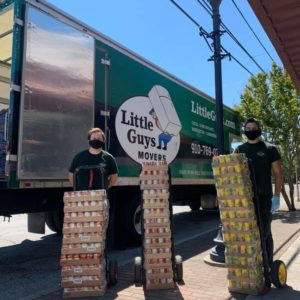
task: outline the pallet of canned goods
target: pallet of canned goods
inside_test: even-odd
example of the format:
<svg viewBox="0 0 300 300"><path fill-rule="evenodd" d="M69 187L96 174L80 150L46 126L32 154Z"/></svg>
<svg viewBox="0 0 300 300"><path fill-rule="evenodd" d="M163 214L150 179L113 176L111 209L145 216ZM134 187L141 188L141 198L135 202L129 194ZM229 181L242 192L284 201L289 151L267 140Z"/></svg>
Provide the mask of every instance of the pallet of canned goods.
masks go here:
<svg viewBox="0 0 300 300"><path fill-rule="evenodd" d="M105 251L106 231L108 224L109 214L109 207L105 190L97 190L93 191L82 191L66 192L64 195L64 218L62 247L60 265L61 263L61 273L63 292L64 298L76 297L101 296L105 293L107 287L106 260Z"/></svg>
<svg viewBox="0 0 300 300"><path fill-rule="evenodd" d="M262 255L260 238L253 201L253 197L252 184L247 160L244 154L220 155L213 158L213 167L223 229L223 233L225 246L225 256L228 269L228 285L230 291L256 295L263 289L264 285Z"/></svg>
<svg viewBox="0 0 300 300"><path fill-rule="evenodd" d="M141 202L142 210L142 257L135 257L135 284L143 284L145 289L169 289L175 287L175 281L182 281L183 274L182 269L182 260L179 255L175 257L174 252L174 246L172 232L172 207L170 201L170 190L169 192L170 181L167 162L159 163L147 163L143 164L142 171L140 175L142 198Z"/></svg>
<svg viewBox="0 0 300 300"><path fill-rule="evenodd" d="M226 264L228 268L228 285L230 291L256 295L264 291L265 285L269 284L271 279L266 251L266 242L264 238L263 228L260 221L260 210L258 198L255 192L255 180L253 177L253 172L250 172L249 163L244 154L237 153L235 154L218 156L213 158L213 171L215 179L224 236ZM272 277L276 277L272 272Z"/></svg>

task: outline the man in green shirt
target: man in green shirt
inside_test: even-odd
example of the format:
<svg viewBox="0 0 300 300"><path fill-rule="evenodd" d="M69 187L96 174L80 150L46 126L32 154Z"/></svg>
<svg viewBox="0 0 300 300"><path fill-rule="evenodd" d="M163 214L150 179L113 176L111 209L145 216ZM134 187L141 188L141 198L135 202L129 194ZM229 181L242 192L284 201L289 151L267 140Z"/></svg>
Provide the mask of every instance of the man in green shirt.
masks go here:
<svg viewBox="0 0 300 300"><path fill-rule="evenodd" d="M260 138L261 134L261 130L259 121L253 118L249 118L244 125L244 133L247 138L247 142L237 147L236 152L244 153L253 164L258 198L260 205L262 218L262 222L264 227L269 263L270 268L273 262L273 240L271 230L272 212L271 214L272 203L279 202L279 200L282 183L281 163L280 162L281 158L280 155L275 147L264 142ZM272 172L275 180L275 189L273 195L272 186Z"/></svg>
<svg viewBox="0 0 300 300"><path fill-rule="evenodd" d="M118 170L116 162L113 156L109 153L103 150L105 145L105 136L103 131L99 128L92 128L88 133L88 137L90 148L79 153L75 156L69 169L69 180L73 186L73 179L74 173L78 167L91 166L99 166L102 171L98 169L82 169L78 171L76 178L76 190L101 189L108 189L112 187L116 182L118 177ZM102 179L101 171L104 174Z"/></svg>

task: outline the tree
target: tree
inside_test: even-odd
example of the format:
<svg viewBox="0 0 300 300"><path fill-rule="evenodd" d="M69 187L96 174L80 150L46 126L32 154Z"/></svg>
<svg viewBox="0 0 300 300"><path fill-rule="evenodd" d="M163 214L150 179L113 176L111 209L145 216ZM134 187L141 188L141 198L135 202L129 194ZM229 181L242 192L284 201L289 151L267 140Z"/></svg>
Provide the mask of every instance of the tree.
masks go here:
<svg viewBox="0 0 300 300"><path fill-rule="evenodd" d="M289 210L295 210L294 197L294 183L295 170L297 163L297 156L300 152L300 99L299 94L293 84L290 77L285 70L280 67L274 62L270 73L260 73L250 78L241 96L241 104L235 107L240 113L242 120L245 120L250 117L255 117L261 121L264 139L269 143L274 144L278 147L282 157L282 161L284 182L289 184L290 192L288 196L284 186L281 191Z"/></svg>

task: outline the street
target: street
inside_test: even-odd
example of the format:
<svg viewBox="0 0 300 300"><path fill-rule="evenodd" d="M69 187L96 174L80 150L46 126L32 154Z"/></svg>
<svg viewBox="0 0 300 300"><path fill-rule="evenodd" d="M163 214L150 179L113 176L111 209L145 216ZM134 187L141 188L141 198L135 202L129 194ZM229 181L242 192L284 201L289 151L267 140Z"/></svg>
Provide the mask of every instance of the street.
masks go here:
<svg viewBox="0 0 300 300"><path fill-rule="evenodd" d="M59 289L60 281L60 270L59 261L61 246L61 237L55 234L46 227L46 235L31 234L27 232L27 215L16 215L9 221L1 222L0 245L0 259L1 263L0 268L1 275L0 280L0 299L29 299L34 299L42 295ZM218 211L207 211L191 212L189 207L185 206L174 206L174 216L175 246L205 234L211 233L211 240L215 237L219 222L219 216ZM134 257L140 255L140 247L123 250L115 250L108 253L109 258L117 259L119 266L122 266L132 261Z"/></svg>
<svg viewBox="0 0 300 300"><path fill-rule="evenodd" d="M51 299L61 299L60 278L60 267L59 262L61 247L61 238L46 227L46 235L31 234L27 232L27 215L15 215L9 222L1 220L0 227L0 270L1 274L0 281L0 299L10 300ZM214 244L212 240L216 237L219 224L219 212L214 210L191 212L189 206L173 206L173 213L175 248L175 254L183 255L184 265L185 286L180 288L183 293L188 293L196 285L199 290L203 290L213 281L219 281L219 287L215 286L214 293L222 299L224 290L226 295L226 270L222 268L210 267L203 262L203 258L207 255ZM288 212L285 203L282 198L280 211L274 214L272 226L275 243L274 254L277 259L286 253L290 245L296 240L300 233L298 224L299 220L299 213ZM113 250L108 253L108 257L117 260L119 265L120 281L117 286L120 299L127 299L124 295L130 290L129 286L133 284L133 257L140 256L141 247L122 250ZM205 276L200 280L195 274L195 269ZM296 209L300 209L300 203L295 198ZM293 285L292 276L287 283ZM115 299L115 295L108 295L109 299ZM245 299L240 297L230 299ZM211 294L206 297L212 297L215 295ZM289 265L289 259L285 262Z"/></svg>

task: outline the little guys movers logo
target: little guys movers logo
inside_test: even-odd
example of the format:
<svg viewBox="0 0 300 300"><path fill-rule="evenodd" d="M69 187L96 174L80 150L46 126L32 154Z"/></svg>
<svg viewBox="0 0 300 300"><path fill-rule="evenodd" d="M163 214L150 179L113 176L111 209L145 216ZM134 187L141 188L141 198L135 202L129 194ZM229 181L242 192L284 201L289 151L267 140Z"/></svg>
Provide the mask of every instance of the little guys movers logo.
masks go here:
<svg viewBox="0 0 300 300"><path fill-rule="evenodd" d="M119 108L116 117L115 126L118 139L122 147L131 158L139 163L147 161L157 161L166 160L168 164L173 161L178 152L180 144L180 131L182 126L170 96L167 90L161 86L155 84L148 94L148 97L138 96L126 100Z"/></svg>

